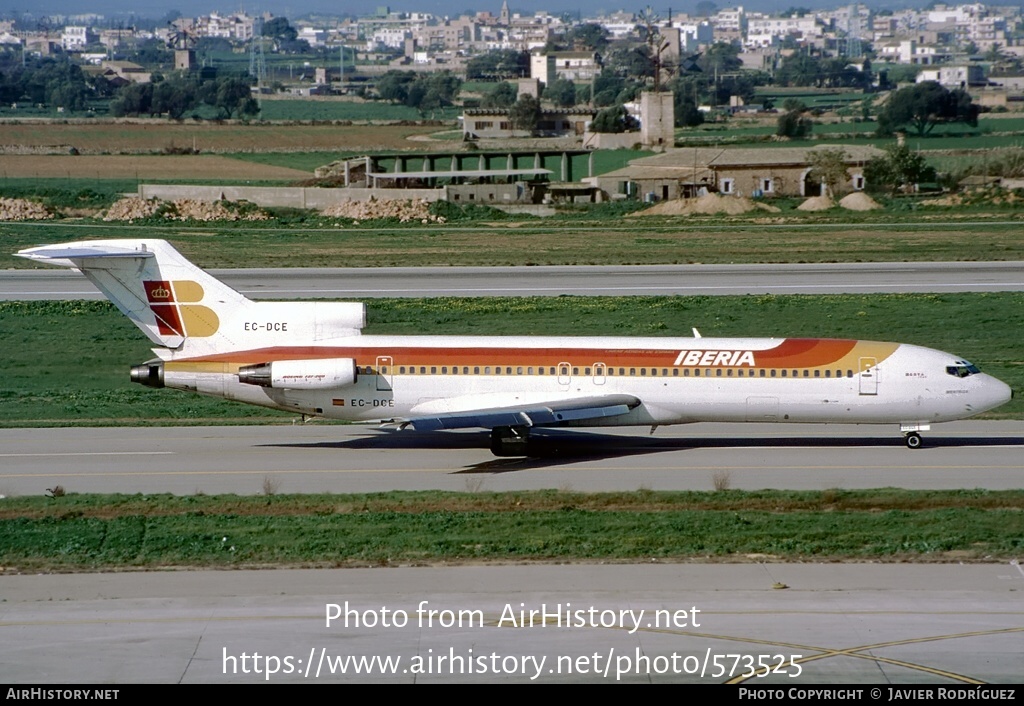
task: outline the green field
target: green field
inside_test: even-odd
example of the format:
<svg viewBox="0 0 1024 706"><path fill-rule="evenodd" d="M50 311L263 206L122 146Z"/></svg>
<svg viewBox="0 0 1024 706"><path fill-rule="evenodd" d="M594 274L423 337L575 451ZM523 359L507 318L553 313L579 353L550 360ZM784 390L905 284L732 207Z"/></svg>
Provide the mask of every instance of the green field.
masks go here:
<svg viewBox="0 0 1024 706"><path fill-rule="evenodd" d="M381 101L356 102L345 100L309 100L301 99L289 100L276 98L271 100L260 100L260 120L271 121L364 121L435 120L454 121L461 113L461 107L450 107L421 113L417 110L403 105L396 105Z"/></svg>
<svg viewBox="0 0 1024 706"><path fill-rule="evenodd" d="M993 294L700 297L620 297L377 299L368 301L368 333L381 334L549 335L690 336L694 326L706 336L741 337L826 337L891 340L924 345L963 356L1012 386L1017 394L1009 404L984 416L988 418L1024 418L1024 355L1020 346L1020 311L1024 310L1024 293ZM108 302L0 302L0 349L6 352L0 367L0 427L71 425L112 425L243 423L291 419L286 415L251 406L169 390L153 390L128 382L128 367L152 358L146 338Z"/></svg>
<svg viewBox="0 0 1024 706"><path fill-rule="evenodd" d="M430 562L599 560L624 562L660 560L749 561L749 556L778 561L1004 561L1018 556L1024 545L1024 494L1019 491L908 491L885 489L876 491L829 490L817 492L758 491L593 493L546 491L503 493L396 492L370 495L241 496L99 496L70 494L57 498L14 498L5 500L0 513L0 562L9 572L132 569L165 567L372 566Z"/></svg>

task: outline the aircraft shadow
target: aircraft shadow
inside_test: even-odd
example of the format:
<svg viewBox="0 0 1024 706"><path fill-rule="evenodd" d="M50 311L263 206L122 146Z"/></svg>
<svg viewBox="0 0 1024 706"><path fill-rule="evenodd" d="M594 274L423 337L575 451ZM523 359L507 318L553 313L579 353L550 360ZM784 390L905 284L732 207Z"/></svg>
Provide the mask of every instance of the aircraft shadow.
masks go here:
<svg viewBox="0 0 1024 706"><path fill-rule="evenodd" d="M544 468L577 461L617 458L696 449L770 447L783 448L904 447L903 439L898 436L844 437L734 437L730 438L627 436L570 430L540 429L531 432L527 457L491 458L453 473L501 473ZM375 450L455 450L478 449L490 452L489 432L423 432L368 429L366 436L333 442L265 444L269 446L292 448L356 449ZM919 454L946 448L981 446L1024 446L1024 437L1013 436L985 437L925 436L923 447L914 451Z"/></svg>

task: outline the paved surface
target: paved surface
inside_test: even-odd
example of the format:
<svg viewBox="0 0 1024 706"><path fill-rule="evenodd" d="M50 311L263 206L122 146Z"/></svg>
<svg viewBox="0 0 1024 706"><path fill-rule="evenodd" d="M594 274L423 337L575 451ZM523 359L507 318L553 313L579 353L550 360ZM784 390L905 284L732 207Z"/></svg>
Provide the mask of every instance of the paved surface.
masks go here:
<svg viewBox="0 0 1024 706"><path fill-rule="evenodd" d="M791 688L820 684L891 685L925 683L947 688L980 683L1019 683L1024 639L1024 573L1019 565L757 564L737 565L628 565L516 566L100 574L69 576L0 576L0 683L227 683L267 681L266 664L278 667L270 682L531 682L706 682L733 682ZM523 609L570 615L573 625L519 625ZM369 673L356 674L352 657L392 658L390 670L374 662ZM346 607L356 612L326 625L327 604ZM747 676L762 663L785 670L760 678ZM357 620L379 623L374 627L354 626Z"/></svg>
<svg viewBox="0 0 1024 706"><path fill-rule="evenodd" d="M857 293L996 291L1024 291L1024 262L958 262L954 263L897 263L647 266L619 267L525 267L290 269L212 270L213 274L249 297L277 299L464 296L649 295L693 294L698 295L769 293ZM79 274L59 270L0 270L0 299L99 299L103 296Z"/></svg>
<svg viewBox="0 0 1024 706"><path fill-rule="evenodd" d="M385 432L369 426L317 425L237 427L0 429L0 495L39 494L59 483L69 492L261 494L267 481L281 493L336 492L374 492L396 490L494 491L557 488L580 491L683 490L711 490L718 476L737 489L805 489L898 487L922 489L1019 488L1024 484L1024 426L1019 422L963 422L935 426L925 437L925 449L906 450L896 426L701 424L659 428L652 437L645 428L583 431L537 430L539 458L496 458L489 453L487 432Z"/></svg>

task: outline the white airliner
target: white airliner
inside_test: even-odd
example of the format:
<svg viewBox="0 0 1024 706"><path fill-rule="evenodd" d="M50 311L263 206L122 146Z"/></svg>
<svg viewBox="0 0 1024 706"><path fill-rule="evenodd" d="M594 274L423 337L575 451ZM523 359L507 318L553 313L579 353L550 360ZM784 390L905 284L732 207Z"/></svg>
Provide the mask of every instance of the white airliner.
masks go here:
<svg viewBox="0 0 1024 706"><path fill-rule="evenodd" d="M955 355L909 344L830 339L702 338L695 329L693 338L394 336L362 335L366 308L360 303L253 302L190 263L165 241L146 239L86 241L24 249L18 256L80 270L157 345L156 359L130 369L132 381L148 386L185 390L307 415L354 421L374 421L422 430L482 427L491 430L491 449L497 455L526 455L528 434L532 427L652 426L701 422L802 422L899 425L909 448L918 448L932 423L963 419L1000 406L1011 398L1011 388Z"/></svg>

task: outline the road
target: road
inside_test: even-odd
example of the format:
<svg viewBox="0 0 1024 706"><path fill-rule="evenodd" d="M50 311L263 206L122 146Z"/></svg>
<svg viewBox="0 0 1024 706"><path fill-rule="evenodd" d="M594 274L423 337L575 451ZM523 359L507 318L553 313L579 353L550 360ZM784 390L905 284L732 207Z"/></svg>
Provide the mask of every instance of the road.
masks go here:
<svg viewBox="0 0 1024 706"><path fill-rule="evenodd" d="M868 293L990 291L1024 291L1024 262L950 262L942 263L875 263L829 264L602 266L578 267L469 267L285 269L211 270L212 274L251 298L294 299L310 298L353 299L380 297L605 295L609 296L689 294L693 295ZM8 270L0 272L0 300L67 299L99 299L103 296L79 274L61 270Z"/></svg>
<svg viewBox="0 0 1024 706"><path fill-rule="evenodd" d="M58 484L72 493L258 494L268 485L281 493L354 493L398 490L501 491L556 488L580 491L713 490L716 478L737 489L799 489L903 487L912 489L1019 488L1024 480L1024 430L1019 422L965 422L938 425L925 436L925 448L906 450L896 427L745 424L700 424L659 428L653 436L645 429L575 431L537 430L539 458L496 458L489 453L487 432L385 432L369 426L312 424L289 426L233 427L0 429L0 494L37 495Z"/></svg>

